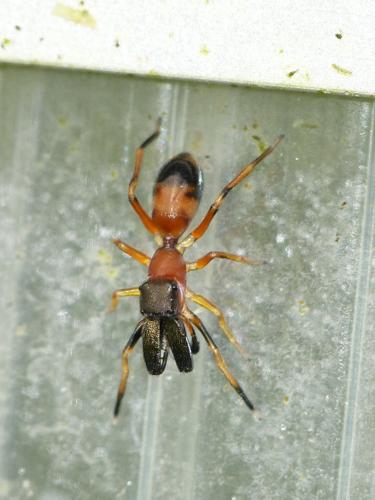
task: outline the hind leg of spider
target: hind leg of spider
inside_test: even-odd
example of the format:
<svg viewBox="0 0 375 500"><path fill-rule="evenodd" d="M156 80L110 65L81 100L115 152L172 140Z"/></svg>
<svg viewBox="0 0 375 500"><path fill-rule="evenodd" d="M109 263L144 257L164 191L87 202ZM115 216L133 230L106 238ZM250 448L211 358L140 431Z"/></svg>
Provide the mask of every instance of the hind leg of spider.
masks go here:
<svg viewBox="0 0 375 500"><path fill-rule="evenodd" d="M203 296L198 294L193 293L192 291L187 289L186 291L186 295L189 299L205 308L215 315L218 319L219 326L223 331L228 339L240 353L247 361L250 357L249 353L244 349L235 337L233 333L229 327L222 312L218 307Z"/></svg>
<svg viewBox="0 0 375 500"><path fill-rule="evenodd" d="M151 259L147 255L140 251L118 239L113 239L113 242L120 250L139 262L140 263L144 265L149 265Z"/></svg>
<svg viewBox="0 0 375 500"><path fill-rule="evenodd" d="M253 404L246 395L242 388L238 382L231 373L228 368L218 348L202 322L198 316L197 316L189 310L187 312L187 317L199 330L202 334L215 358L216 363L218 367L227 379L231 385L236 391L251 411L255 413L255 408Z"/></svg>
<svg viewBox="0 0 375 500"><path fill-rule="evenodd" d="M218 211L228 193L253 171L257 165L265 159L269 155L270 155L283 138L283 136L279 136L273 145L269 146L265 151L252 162L245 166L236 177L235 177L225 186L217 197L200 223L192 232L177 245L178 250L182 252L193 244L197 240L203 236L208 228L211 221Z"/></svg>
<svg viewBox="0 0 375 500"><path fill-rule="evenodd" d="M114 411L114 418L116 419L119 413L120 409L121 402L125 392L129 371L128 362L128 358L134 347L137 342L141 336L143 324L142 320L137 326L134 332L127 343L123 350L122 355L122 372L115 406Z"/></svg>
<svg viewBox="0 0 375 500"><path fill-rule="evenodd" d="M191 336L191 349L193 354L197 354L199 352L200 346L194 329L190 322L186 320L184 320L184 323L189 332L189 333Z"/></svg>
<svg viewBox="0 0 375 500"><path fill-rule="evenodd" d="M267 263L266 261L253 259L242 256L224 252L217 251L213 251L208 253L196 261L187 263L187 271L199 270L203 268L209 264L213 260L217 258L230 260L241 263L252 265L262 265Z"/></svg>
<svg viewBox="0 0 375 500"><path fill-rule="evenodd" d="M160 133L161 119L157 121L155 132L151 136L146 139L136 151L134 170L132 178L129 184L128 191L128 198L130 203L137 214L148 231L155 235L159 234L158 233L158 228L143 208L139 201L135 195L135 191L137 186L138 180L140 174L144 152L145 148L151 143L158 137Z"/></svg>
<svg viewBox="0 0 375 500"><path fill-rule="evenodd" d="M116 308L118 305L119 301L119 297L140 296L140 293L139 288L128 288L126 289L119 289L113 292L112 297L111 303L109 307L108 312L113 312Z"/></svg>

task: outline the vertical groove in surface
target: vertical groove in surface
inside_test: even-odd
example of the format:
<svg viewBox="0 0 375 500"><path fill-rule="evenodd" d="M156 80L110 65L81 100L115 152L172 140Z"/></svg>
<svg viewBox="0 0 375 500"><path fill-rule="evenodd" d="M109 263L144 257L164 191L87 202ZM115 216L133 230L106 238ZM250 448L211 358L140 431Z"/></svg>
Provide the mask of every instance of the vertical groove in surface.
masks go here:
<svg viewBox="0 0 375 500"><path fill-rule="evenodd" d="M152 496L154 475L154 462L157 451L157 438L160 418L160 407L162 399L163 385L163 381L161 377L153 377L149 376L148 384L142 442L140 468L138 481L137 500L152 500ZM161 99L162 106L169 110L168 114L171 118L169 124L167 124L169 133L172 137L176 137L177 127L176 122L179 109L180 92L178 84L171 84L166 86L162 92ZM168 144L166 148L166 155L169 159L171 155L173 142L173 138Z"/></svg>
<svg viewBox="0 0 375 500"><path fill-rule="evenodd" d="M184 500L195 500L197 496L196 486L197 482L196 474L198 469L203 467L202 459L199 455L199 436L203 429L202 422L204 410L199 407L203 400L202 393L203 386L207 381L207 371L210 364L214 364L214 372L217 368L214 358L208 348L205 341L202 336L200 340L205 349L201 348L199 354L195 359L195 367L198 368L198 375L195 380L193 408L197 409L196 410L191 421L191 434L186 453L189 454L189 467L185 475L185 493ZM212 171L204 177L204 185L205 189L210 191L203 200L207 209L203 211L202 218L206 213L206 211L225 184L229 181L231 177L225 169L218 171ZM193 290L196 293L202 294L211 299L211 295L214 279L215 265L209 265L204 271L205 283L205 288ZM207 245L207 249L212 250L218 248L217 243L220 243L220 237L217 236L217 227L223 229L220 225L220 210L217 219L219 219L218 227L212 223L203 238ZM238 123L237 110L236 102L231 102L230 111L226 113L228 117L224 128L228 126L228 123ZM191 302L190 306L193 311L200 316L202 311L207 313L203 307ZM233 153L233 145L229 143L224 145L216 140L213 146L219 150L223 147L228 147ZM207 325L206 321L213 322L212 324L217 326L217 318L209 312L203 322ZM227 382L224 379L220 378L222 374L220 372L219 379L224 386ZM191 230L198 225L193 223Z"/></svg>
<svg viewBox="0 0 375 500"><path fill-rule="evenodd" d="M354 312L352 338L352 345L348 373L347 396L347 404L343 430L339 470L338 475L337 500L345 500L350 498L350 486L352 473L354 449L356 436L356 423L358 415L358 400L360 385L360 376L362 360L362 352L366 323L367 301L369 286L372 248L375 214L375 148L374 144L375 108L373 103L370 118L371 122L369 138L369 152L367 166L367 188L363 218L361 244L361 251Z"/></svg>
<svg viewBox="0 0 375 500"><path fill-rule="evenodd" d="M161 384L163 380L159 377L151 377L150 375L148 382L143 430L140 468L138 481L137 500L151 500L155 452L157 439L157 431L159 424L160 407L161 401L162 389Z"/></svg>

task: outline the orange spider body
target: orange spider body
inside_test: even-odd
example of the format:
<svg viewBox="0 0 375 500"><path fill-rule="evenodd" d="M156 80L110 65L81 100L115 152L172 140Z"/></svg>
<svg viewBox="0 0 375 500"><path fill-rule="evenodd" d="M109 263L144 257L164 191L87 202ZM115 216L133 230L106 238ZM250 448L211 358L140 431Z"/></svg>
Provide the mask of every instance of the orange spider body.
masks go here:
<svg viewBox="0 0 375 500"><path fill-rule="evenodd" d="M160 235L163 239L163 246L157 250L151 259L148 270L148 278L153 279L168 279L177 281L179 289L179 303L181 312L185 301L186 279L187 268L182 253L176 249L178 239L186 229L197 211L203 190L203 181L201 171L190 154L182 153L169 161L160 171L155 183L153 198L152 220L157 228Z"/></svg>
<svg viewBox="0 0 375 500"><path fill-rule="evenodd" d="M122 356L122 372L114 414L118 415L122 398L125 392L128 375L128 358L138 340L142 337L144 357L147 369L151 374L158 375L164 371L170 350L181 373L193 370L193 356L200 350L194 327L200 331L213 354L219 368L251 411L255 410L253 405L227 367L214 341L202 322L188 307L185 299L187 298L209 310L217 316L220 327L233 345L244 355L245 352L233 335L220 309L203 296L195 294L187 288L186 281L187 272L203 268L214 258L224 258L243 263L258 265L265 262L251 259L225 252L211 252L194 262L185 262L183 255L184 251L203 235L229 191L250 174L257 164L270 154L280 141L281 137L250 164L246 165L233 180L224 187L198 226L180 242L180 238L196 213L202 196L203 182L201 171L190 153L181 153L170 160L160 171L156 180L153 195L153 206L151 218L144 210L135 195L139 175L145 147L159 136L160 126L159 120L157 130L137 149L133 176L130 182L128 191L129 201L146 228L157 237L160 245L151 258L120 240L113 240L118 248L139 262L148 266L148 279L139 287L116 290L112 295L111 311L117 308L119 297L134 296L140 297L140 310L144 318L140 321L125 347Z"/></svg>

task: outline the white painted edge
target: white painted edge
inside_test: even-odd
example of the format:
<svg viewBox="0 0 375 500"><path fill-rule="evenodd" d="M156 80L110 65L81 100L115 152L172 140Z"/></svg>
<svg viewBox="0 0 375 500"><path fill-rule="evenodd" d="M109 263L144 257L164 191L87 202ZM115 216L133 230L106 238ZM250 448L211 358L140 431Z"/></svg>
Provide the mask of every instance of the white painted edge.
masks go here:
<svg viewBox="0 0 375 500"><path fill-rule="evenodd" d="M375 96L375 2L370 0L237 0L82 0L0 0L0 61L5 62L143 75L223 82L261 86L371 96Z"/></svg>

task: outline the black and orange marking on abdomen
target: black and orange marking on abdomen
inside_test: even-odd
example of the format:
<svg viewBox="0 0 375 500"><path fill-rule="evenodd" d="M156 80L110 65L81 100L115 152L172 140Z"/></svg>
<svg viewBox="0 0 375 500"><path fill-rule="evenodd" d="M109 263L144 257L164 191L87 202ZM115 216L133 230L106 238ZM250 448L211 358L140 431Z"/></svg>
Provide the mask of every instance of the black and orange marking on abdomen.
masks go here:
<svg viewBox="0 0 375 500"><path fill-rule="evenodd" d="M160 171L156 180L153 197L153 206L152 219L158 228L162 237L170 236L177 238L184 232L197 211L202 194L203 188L203 181L202 174L193 157L188 153L181 153L168 162Z"/></svg>

